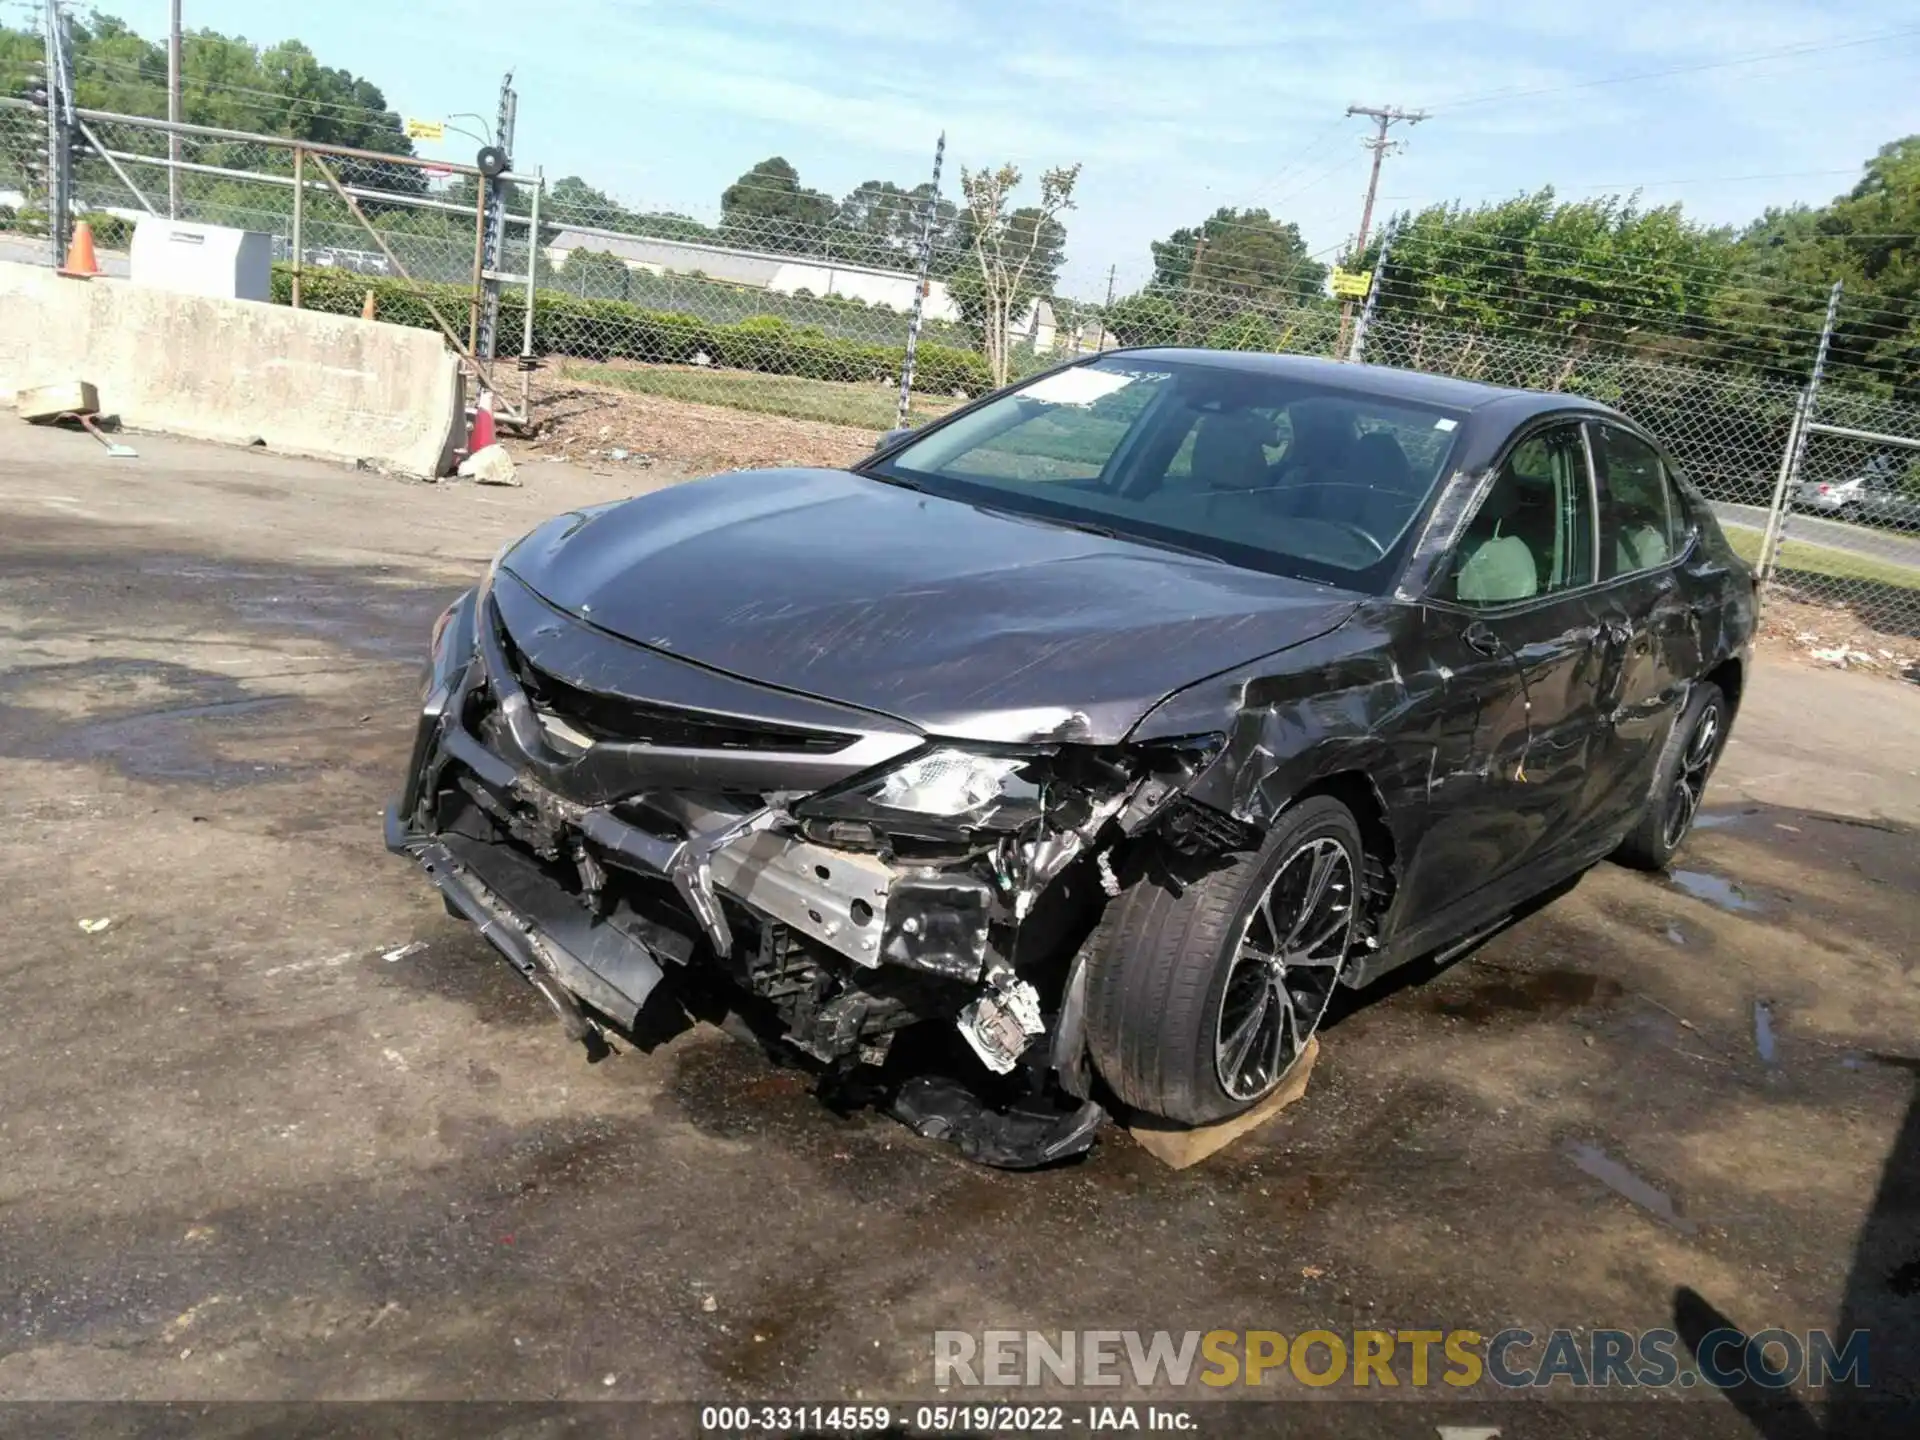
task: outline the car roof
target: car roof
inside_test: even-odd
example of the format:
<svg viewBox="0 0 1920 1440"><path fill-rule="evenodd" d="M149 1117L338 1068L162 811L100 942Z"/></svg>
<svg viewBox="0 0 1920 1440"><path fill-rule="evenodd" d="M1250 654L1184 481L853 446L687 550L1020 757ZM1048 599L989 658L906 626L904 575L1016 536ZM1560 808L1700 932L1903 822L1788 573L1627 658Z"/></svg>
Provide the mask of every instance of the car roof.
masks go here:
<svg viewBox="0 0 1920 1440"><path fill-rule="evenodd" d="M1503 418L1516 421L1534 412L1580 410L1611 416L1618 412L1583 397L1493 385L1393 367L1351 363L1313 356L1173 347L1124 347L1104 354L1120 354L1242 371L1373 394L1388 399L1473 411L1499 402Z"/></svg>

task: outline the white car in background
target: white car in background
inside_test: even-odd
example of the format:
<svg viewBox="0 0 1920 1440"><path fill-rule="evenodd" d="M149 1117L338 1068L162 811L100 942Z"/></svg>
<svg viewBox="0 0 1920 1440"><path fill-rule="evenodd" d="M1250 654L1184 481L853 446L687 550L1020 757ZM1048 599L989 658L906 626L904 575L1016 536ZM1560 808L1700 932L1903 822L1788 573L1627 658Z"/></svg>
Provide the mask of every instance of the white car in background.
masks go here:
<svg viewBox="0 0 1920 1440"><path fill-rule="evenodd" d="M1920 530L1920 495L1906 490L1904 468L1894 457L1884 454L1876 456L1856 475L1841 481L1803 480L1795 493L1794 508L1839 519L1883 525L1906 530Z"/></svg>

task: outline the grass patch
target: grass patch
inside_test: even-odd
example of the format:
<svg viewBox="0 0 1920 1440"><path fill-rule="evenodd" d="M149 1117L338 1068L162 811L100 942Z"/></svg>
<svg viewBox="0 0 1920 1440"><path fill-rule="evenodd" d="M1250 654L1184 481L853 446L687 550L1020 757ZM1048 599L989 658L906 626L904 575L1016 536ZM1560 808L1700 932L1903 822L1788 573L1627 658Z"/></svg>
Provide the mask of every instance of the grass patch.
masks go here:
<svg viewBox="0 0 1920 1440"><path fill-rule="evenodd" d="M568 363L562 373L573 379L679 400L855 427L880 432L894 427L897 415L898 389L748 371L669 366L617 366ZM915 394L909 416L917 423L946 414L959 401Z"/></svg>
<svg viewBox="0 0 1920 1440"><path fill-rule="evenodd" d="M1777 571L1872 583L1920 591L1920 568L1788 538L1780 544L1776 565ZM1763 538L1761 530L1729 525L1722 528L1732 548L1751 564L1758 564Z"/></svg>

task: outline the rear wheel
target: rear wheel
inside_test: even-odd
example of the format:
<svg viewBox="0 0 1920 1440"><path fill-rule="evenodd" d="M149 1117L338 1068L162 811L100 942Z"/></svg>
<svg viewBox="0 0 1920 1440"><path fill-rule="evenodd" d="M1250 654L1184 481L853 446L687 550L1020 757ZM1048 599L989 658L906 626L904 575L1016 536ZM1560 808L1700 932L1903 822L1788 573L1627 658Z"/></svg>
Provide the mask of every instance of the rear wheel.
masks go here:
<svg viewBox="0 0 1920 1440"><path fill-rule="evenodd" d="M1111 1089L1127 1106L1184 1123L1209 1123L1247 1110L1279 1086L1318 1027L1346 961L1359 908L1362 850L1359 830L1349 810L1331 797L1311 797L1286 812L1259 851L1184 884L1154 873L1140 877L1111 906L1090 943L1087 974L1087 1033L1092 1056Z"/></svg>
<svg viewBox="0 0 1920 1440"><path fill-rule="evenodd" d="M1690 832L1700 810L1709 778L1726 739L1729 716L1726 698L1717 685L1704 681L1695 685L1687 706L1673 728L1663 752L1653 788L1639 820L1613 858L1632 867L1653 870L1665 869Z"/></svg>

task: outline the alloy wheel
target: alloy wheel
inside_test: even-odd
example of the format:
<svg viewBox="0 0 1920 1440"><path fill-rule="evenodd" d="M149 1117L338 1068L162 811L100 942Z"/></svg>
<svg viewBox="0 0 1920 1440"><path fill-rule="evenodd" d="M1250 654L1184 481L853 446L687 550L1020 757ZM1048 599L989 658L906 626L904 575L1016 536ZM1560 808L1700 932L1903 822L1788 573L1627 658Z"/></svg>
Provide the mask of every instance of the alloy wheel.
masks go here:
<svg viewBox="0 0 1920 1440"><path fill-rule="evenodd" d="M1720 733L1719 706L1710 704L1701 713L1683 756L1669 795L1663 842L1669 851L1676 848L1688 833L1698 813L1716 751Z"/></svg>
<svg viewBox="0 0 1920 1440"><path fill-rule="evenodd" d="M1324 836L1304 842L1281 864L1237 935L1216 1026L1216 1075L1225 1093L1237 1101L1255 1100L1277 1086L1321 1021L1346 957L1356 912L1355 859L1341 840Z"/></svg>

